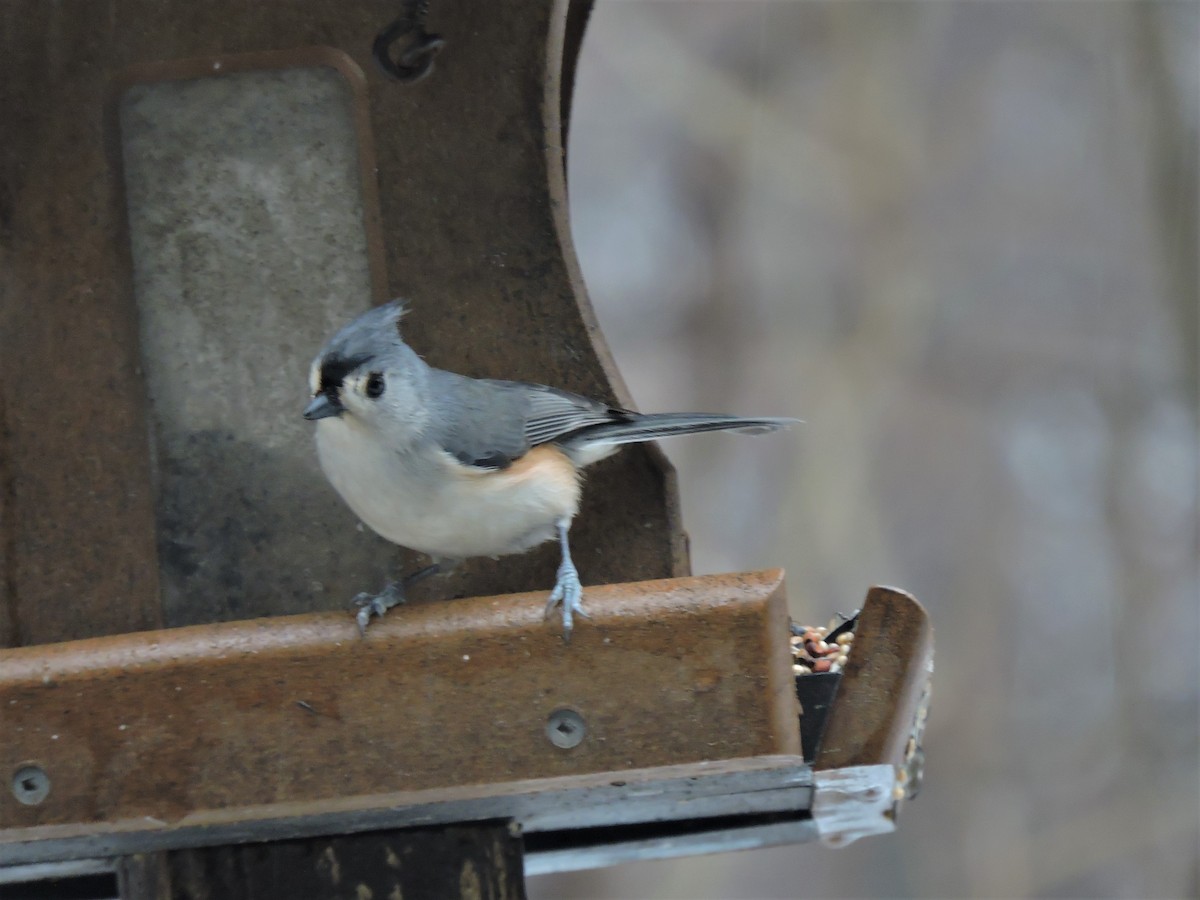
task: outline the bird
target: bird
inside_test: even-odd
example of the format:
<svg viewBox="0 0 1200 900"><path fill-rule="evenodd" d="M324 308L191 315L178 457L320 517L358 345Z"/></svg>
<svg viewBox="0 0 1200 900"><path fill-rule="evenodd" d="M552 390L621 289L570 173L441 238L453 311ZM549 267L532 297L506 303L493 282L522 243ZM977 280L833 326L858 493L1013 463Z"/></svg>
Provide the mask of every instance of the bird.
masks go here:
<svg viewBox="0 0 1200 900"><path fill-rule="evenodd" d="M317 353L310 370L310 397L301 414L315 423L315 443L320 466L334 489L360 520L386 540L429 556L433 563L390 584L377 594L360 593L353 599L358 627L364 638L370 621L405 601L407 589L430 575L451 570L467 557L518 554L552 539L560 542L561 560L545 609L547 619L560 606L564 641L569 642L576 617L588 618L582 603L583 586L569 549L569 530L581 502L583 470L627 444L707 431L772 432L800 422L791 418L755 418L703 413L642 414L547 385L464 376L430 366L403 340L401 324L409 305L397 300L372 308L337 331Z"/></svg>

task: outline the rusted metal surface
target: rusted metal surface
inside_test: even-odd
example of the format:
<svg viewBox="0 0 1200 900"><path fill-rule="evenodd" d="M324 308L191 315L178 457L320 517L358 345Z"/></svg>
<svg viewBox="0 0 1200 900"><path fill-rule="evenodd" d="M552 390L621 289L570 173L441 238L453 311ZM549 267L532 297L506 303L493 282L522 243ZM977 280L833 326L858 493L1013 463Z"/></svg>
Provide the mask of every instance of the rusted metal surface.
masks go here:
<svg viewBox="0 0 1200 900"><path fill-rule="evenodd" d="M560 91L560 123L564 156L568 146L570 119L578 61L583 41L593 8L593 0L570 0L567 9L563 40Z"/></svg>
<svg viewBox="0 0 1200 900"><path fill-rule="evenodd" d="M5 643L28 644L153 627L158 623L153 494L135 321L122 242L124 211L119 203L103 125L105 78L112 57L98 28L109 8L87 3L69 14L33 2L0 5L0 193L0 390L3 394L3 518L6 570L0 586L7 609Z"/></svg>
<svg viewBox="0 0 1200 900"><path fill-rule="evenodd" d="M932 666L933 632L927 613L910 594L888 587L872 587L859 615L853 652L849 655L814 765L817 770L879 764L904 765L906 745L918 716L920 701L927 688Z"/></svg>
<svg viewBox="0 0 1200 900"><path fill-rule="evenodd" d="M933 632L927 613L911 595L893 588L872 587L857 618L854 643L830 709L813 765L815 785L812 813L822 840L832 846L842 846L864 837L893 831L900 804L917 793L923 756L920 744L928 707L933 655Z"/></svg>
<svg viewBox="0 0 1200 900"><path fill-rule="evenodd" d="M630 860L819 840L835 846L894 830L899 803L911 786L905 779L909 744L922 721L928 681L910 674L929 671L931 644L923 612L909 596L887 589L873 589L858 622L855 648L866 673L846 677L858 686L836 696L836 716L874 735L860 755L835 768L812 769L797 755L758 756L651 767L346 796L338 800L267 804L248 809L237 805L185 814L174 820L135 818L11 829L0 837L0 861L23 863L344 832L506 818L519 823L527 837L527 872L561 871ZM613 652L615 605L598 621L589 646L604 660ZM379 785L407 766L404 734L400 734L380 768ZM411 633L404 629L387 637L387 652L428 673L420 658L394 643ZM165 873L166 858L152 855L129 870L144 880ZM769 653L786 653L782 619L763 637ZM276 714L288 682L275 678L262 692ZM879 697L895 697L901 713L880 720ZM547 667L541 651L521 664L536 679ZM281 747L311 740L283 727ZM304 699L295 708L308 716L320 715L318 704ZM260 759L252 765L273 777L279 764ZM400 685L389 692L399 697L429 696ZM672 634L685 640L690 625L672 621ZM403 708L409 717L421 717L425 700ZM378 684L369 665L352 676ZM892 657L886 665L871 672L875 653ZM221 656L221 643L201 648L204 657ZM642 670L623 657L611 670ZM69 682L46 689L69 699ZM554 702L543 686L531 704ZM276 653L260 636L257 655ZM690 627L719 627L706 615ZM195 715L181 697L179 714ZM651 619L663 619L661 608L651 605ZM402 617L421 612L421 606L398 611ZM379 626L392 632L398 627L390 618ZM503 759L498 743L485 749ZM528 598L489 598L506 604ZM597 735L587 731L577 750ZM295 620L276 620L263 626L286 625ZM707 701L697 696L693 716ZM377 744L364 744L367 753L379 752ZM526 723L528 733L537 726L536 716ZM495 605L490 613L508 622ZM893 758L878 759L879 747ZM697 687L706 679L692 672ZM528 690L523 678L514 691ZM536 615L525 624L537 629ZM109 669L102 658L94 668ZM447 751L464 742L449 741ZM110 642L89 642L100 649Z"/></svg>
<svg viewBox="0 0 1200 900"><path fill-rule="evenodd" d="M112 108L130 74L191 60L215 72L237 69L245 57L315 48L342 54L364 83L369 127L375 141L379 239L367 244L386 247L386 285L374 284L371 297L404 295L413 302L406 329L411 344L435 364L472 374L541 381L629 405L590 311L569 238L563 165L560 81L567 3L439 1L431 5L427 26L447 39L433 75L416 85L397 85L377 70L369 56L373 37L397 14L393 0L312 0L303 4L181 3L129 0L56 7L33 0L11 0L0 11L0 260L0 453L3 502L0 644L27 645L155 627L160 622L155 500L121 168L121 140ZM631 448L594 470L572 541L585 584L606 583L684 574L688 566L671 471L655 448ZM255 592L235 602L220 592L194 592L171 607L168 626L326 608L354 590L377 588L378 570L363 573L352 586L320 570L320 561L364 539L345 515L332 521L316 554L297 551L296 565L312 572L288 592ZM540 589L552 581L557 551L549 547L522 557L471 562L453 577L425 585L424 595L442 597ZM288 508L287 497L328 488L302 475L313 448L305 441L271 450L275 477L241 493L230 505L226 532L247 548L280 537L276 532L240 534L239 506ZM255 346L225 347L230 374L255 371ZM237 468L246 451L236 439L212 444L233 454L210 463L214 476ZM255 295L247 304L287 305L288 297ZM254 390L243 378L224 395L234 410L239 389ZM294 353L305 362L316 347L297 339ZM242 566L259 565L264 555L247 551ZM296 383L297 411L306 389Z"/></svg>
<svg viewBox="0 0 1200 900"><path fill-rule="evenodd" d="M9 842L80 829L102 834L122 823L155 823L165 830L183 822L238 821L326 812L354 798L376 798L428 790L799 752L798 716L787 644L786 603L779 571L751 575L715 576L595 588L587 596L592 617L565 646L554 622L543 620L540 594L411 605L393 612L360 639L349 614L332 613L203 626L0 651L0 771L37 767L49 778L49 794L37 805L20 805L8 789L0 793L0 823ZM553 714L564 708L579 714L586 730L577 746L563 750L546 731Z"/></svg>

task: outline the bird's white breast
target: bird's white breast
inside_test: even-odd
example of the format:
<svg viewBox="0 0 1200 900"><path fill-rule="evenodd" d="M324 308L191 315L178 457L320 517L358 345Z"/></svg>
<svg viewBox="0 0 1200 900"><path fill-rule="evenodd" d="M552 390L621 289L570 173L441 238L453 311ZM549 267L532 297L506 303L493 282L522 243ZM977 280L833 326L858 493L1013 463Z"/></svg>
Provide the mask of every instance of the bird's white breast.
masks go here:
<svg viewBox="0 0 1200 900"><path fill-rule="evenodd" d="M434 557L458 559L474 556L496 556L523 551L554 536L557 521L573 517L578 508L580 488L574 467L556 447L536 447L506 470L489 471L463 465L434 444L417 444L400 450L386 445L350 417L326 418L317 423L316 440L320 464L335 489L362 521L386 539Z"/></svg>

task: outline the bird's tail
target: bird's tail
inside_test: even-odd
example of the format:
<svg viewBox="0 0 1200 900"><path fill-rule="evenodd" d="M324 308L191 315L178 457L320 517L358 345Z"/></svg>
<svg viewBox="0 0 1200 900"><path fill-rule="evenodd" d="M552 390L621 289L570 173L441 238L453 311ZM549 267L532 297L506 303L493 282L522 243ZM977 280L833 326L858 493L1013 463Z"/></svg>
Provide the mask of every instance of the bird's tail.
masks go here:
<svg viewBox="0 0 1200 900"><path fill-rule="evenodd" d="M632 414L629 420L589 426L571 435L561 443L569 449L595 448L655 440L674 436L713 431L733 431L750 434L768 433L789 427L802 421L794 418L761 418L699 413L663 413L659 414Z"/></svg>

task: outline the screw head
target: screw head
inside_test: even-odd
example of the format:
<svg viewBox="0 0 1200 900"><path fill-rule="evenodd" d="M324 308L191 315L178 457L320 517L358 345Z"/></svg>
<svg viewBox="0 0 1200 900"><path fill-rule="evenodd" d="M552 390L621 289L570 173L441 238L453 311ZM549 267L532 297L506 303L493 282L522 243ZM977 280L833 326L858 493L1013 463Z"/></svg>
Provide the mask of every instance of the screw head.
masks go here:
<svg viewBox="0 0 1200 900"><path fill-rule="evenodd" d="M49 777L41 767L34 765L26 765L19 768L12 776L11 789L14 796L21 804L33 806L42 803L49 794L51 785Z"/></svg>
<svg viewBox="0 0 1200 900"><path fill-rule="evenodd" d="M564 749L568 749L578 746L583 740L586 735L586 724L583 718L576 711L566 708L561 708L551 713L546 723L545 734L554 746Z"/></svg>

